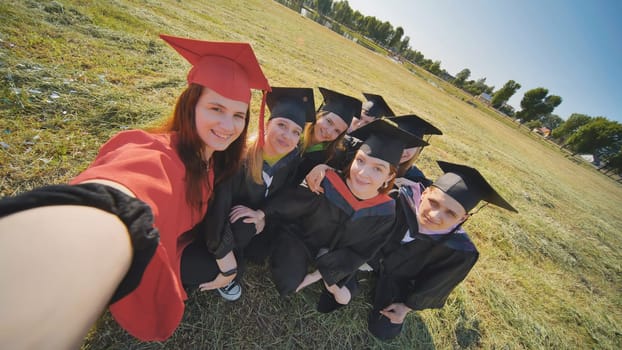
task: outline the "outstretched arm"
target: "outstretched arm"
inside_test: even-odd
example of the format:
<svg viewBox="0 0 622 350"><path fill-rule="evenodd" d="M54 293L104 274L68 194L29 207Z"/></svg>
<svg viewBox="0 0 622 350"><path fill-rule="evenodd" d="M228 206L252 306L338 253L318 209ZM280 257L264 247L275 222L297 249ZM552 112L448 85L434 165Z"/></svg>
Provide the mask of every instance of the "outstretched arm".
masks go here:
<svg viewBox="0 0 622 350"><path fill-rule="evenodd" d="M19 348L77 348L92 325L102 313L130 265L132 258L132 245L126 228L116 215L91 207L70 205L60 205L29 209L0 218L0 279L4 282L0 292L0 329L6 330L0 336L0 348L12 349ZM60 331L58 325L63 325Z"/></svg>

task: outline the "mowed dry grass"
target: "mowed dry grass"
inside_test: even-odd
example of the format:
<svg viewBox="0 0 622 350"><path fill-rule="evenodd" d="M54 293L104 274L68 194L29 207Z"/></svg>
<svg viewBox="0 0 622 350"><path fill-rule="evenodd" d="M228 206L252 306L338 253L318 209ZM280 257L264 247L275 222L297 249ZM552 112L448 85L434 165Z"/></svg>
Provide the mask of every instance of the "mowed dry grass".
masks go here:
<svg viewBox="0 0 622 350"><path fill-rule="evenodd" d="M513 123L480 106L476 109L462 100L467 96L417 68L414 74L401 65L368 50L270 0L214 2L196 1L115 1L105 4L80 1L0 2L1 73L3 78L0 114L1 141L10 147L0 149L1 193L7 195L49 182L64 182L89 164L100 144L119 129L150 126L170 114L177 95L182 90L189 65L156 37L158 33L215 40L250 41L273 86L323 86L363 98L361 92L381 93L397 113L417 113L437 125L446 135L433 137L418 163L431 178L441 174L434 164L436 158L476 166L520 212L513 215L488 206L465 225L481 251L480 261L442 310L428 310L410 316L403 336L387 345L376 341L365 330L368 291L347 309L326 317L314 311L317 287L283 301L276 297L264 265L252 267L245 285L245 295L239 303L227 304L211 293L191 295L183 323L171 339L163 343L140 343L128 336L105 314L82 348L505 348L620 348L622 341L620 230L622 226L622 186L586 166L574 162L556 148L525 133ZM53 90L60 93L61 99L47 98Z"/></svg>

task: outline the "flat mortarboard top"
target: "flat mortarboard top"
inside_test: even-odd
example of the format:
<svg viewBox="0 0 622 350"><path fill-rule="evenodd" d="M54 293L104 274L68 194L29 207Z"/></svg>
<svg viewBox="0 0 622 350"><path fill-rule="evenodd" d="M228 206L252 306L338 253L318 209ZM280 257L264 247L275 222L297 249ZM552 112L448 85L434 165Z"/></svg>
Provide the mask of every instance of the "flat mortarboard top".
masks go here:
<svg viewBox="0 0 622 350"><path fill-rule="evenodd" d="M251 89L258 89L263 91L259 115L258 131L259 135L264 135L264 113L266 92L271 90L268 80L263 73L256 57L249 43L221 42L206 41L176 37L160 34L161 38L169 44L193 66L189 72L187 78L188 84L195 83L213 90L224 97L249 104L251 99ZM263 145L264 139L260 136L259 144Z"/></svg>
<svg viewBox="0 0 622 350"><path fill-rule="evenodd" d="M397 123L400 128L409 132L417 136L422 137L425 135L442 135L442 131L427 121L420 117L414 114L407 114L409 115L396 116L388 118Z"/></svg>
<svg viewBox="0 0 622 350"><path fill-rule="evenodd" d="M213 90L225 97L238 101L249 103L251 98L251 89L270 91L270 87L267 79L263 73L251 46L247 43L205 41L176 37L160 34L160 37L170 45L180 54L193 65L187 77L188 83L195 83Z"/></svg>
<svg viewBox="0 0 622 350"><path fill-rule="evenodd" d="M353 117L359 117L362 106L362 102L356 98L333 91L325 88L319 87L319 89L323 97L324 101L319 110L328 111L337 114L348 126L350 125Z"/></svg>
<svg viewBox="0 0 622 350"><path fill-rule="evenodd" d="M418 147L427 145L427 143L418 137L399 128L396 123L392 122L385 118L380 118L353 131L350 136L357 138L364 141L361 145L359 149L369 156L384 160L394 165L398 166L404 148Z"/></svg>
<svg viewBox="0 0 622 350"><path fill-rule="evenodd" d="M270 119L279 117L289 119L304 129L305 122L313 122L315 115L315 109L313 89L309 88L277 87L272 87L272 91L267 94L266 102L271 112Z"/></svg>
<svg viewBox="0 0 622 350"><path fill-rule="evenodd" d="M502 198L476 169L463 165L441 161L437 161L438 165L445 172L431 185L438 188L459 202L464 208L467 213L472 209L482 200L513 212L518 212L507 201Z"/></svg>
<svg viewBox="0 0 622 350"><path fill-rule="evenodd" d="M371 117L377 118L382 117L388 117L395 116L395 114L388 105L382 96L374 94L368 93L363 93L368 102L371 102L371 106L367 109L366 114ZM367 103L363 105L364 108Z"/></svg>

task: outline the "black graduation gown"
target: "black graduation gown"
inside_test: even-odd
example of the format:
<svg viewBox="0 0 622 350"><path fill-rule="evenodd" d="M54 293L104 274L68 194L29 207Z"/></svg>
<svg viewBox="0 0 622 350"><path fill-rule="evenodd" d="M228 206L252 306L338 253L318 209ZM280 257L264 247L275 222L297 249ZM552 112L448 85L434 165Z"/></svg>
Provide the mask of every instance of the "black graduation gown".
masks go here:
<svg viewBox="0 0 622 350"><path fill-rule="evenodd" d="M271 268L275 284L281 295L289 294L301 283L307 273L308 266L311 262L320 272L325 282L330 285L336 284L342 286L349 280L357 269L377 253L379 249L387 240L394 220L395 201L385 195L380 195L368 200L361 201L355 198L339 175L329 170L322 184L324 195L317 195L302 186L285 191L269 200L264 208L267 224L274 221L288 223L280 226L271 257Z"/></svg>
<svg viewBox="0 0 622 350"><path fill-rule="evenodd" d="M268 166L264 161L262 172L265 180L259 185L248 176L245 164L229 179L215 187L213 200L210 204L210 209L207 216L208 230L218 229L221 239L227 240L229 234L233 234L233 240L229 242L237 247L244 247L255 233L254 225L244 224L239 220L235 224L233 230L228 219L231 208L236 205L243 205L255 210L261 207L268 197L272 197L284 188L291 187L294 174L297 170L300 159L298 150L295 149L272 166ZM270 185L266 185L266 176L271 177ZM230 246L229 252L234 247Z"/></svg>
<svg viewBox="0 0 622 350"><path fill-rule="evenodd" d="M298 168L292 182L295 186L299 185L305 178L308 173L318 164L325 164L328 159L328 151L325 147L321 149L315 149L310 151L306 151L301 154L300 160L298 164Z"/></svg>
<svg viewBox="0 0 622 350"><path fill-rule="evenodd" d="M229 223L229 213L234 205L244 205L253 209L258 209L267 198L277 193L282 189L289 186L297 167L299 159L297 148L285 156L270 168L264 161L264 182L260 185L247 176L245 164L230 178L218 184L215 188L205 218L198 227L203 236L203 240L197 240L185 250L182 260L182 277L186 285L195 286L203 282L212 280L220 271L214 260L220 259L233 250L237 258L239 278L244 270L244 257L243 250L255 236L256 230L254 224L243 223L243 218L233 223ZM265 182L265 176L271 177L271 182L268 187Z"/></svg>
<svg viewBox="0 0 622 350"><path fill-rule="evenodd" d="M404 190L400 190L399 198L397 204L395 225L392 230L390 239L371 263L375 271L379 271L380 277L377 283L376 294L374 309L381 309L395 302L402 302L415 311L430 308L441 308L451 292L467 275L478 259L479 254L476 248L466 233L460 230L454 230L453 233L438 235L426 235L419 233L416 218L406 201ZM414 240L404 244L400 242L409 228Z"/></svg>

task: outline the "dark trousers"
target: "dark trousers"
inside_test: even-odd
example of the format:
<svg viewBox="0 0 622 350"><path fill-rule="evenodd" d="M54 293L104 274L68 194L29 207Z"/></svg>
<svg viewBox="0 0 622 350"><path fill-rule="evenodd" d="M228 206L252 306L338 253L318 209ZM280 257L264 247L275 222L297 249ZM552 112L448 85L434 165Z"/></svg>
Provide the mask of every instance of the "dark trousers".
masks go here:
<svg viewBox="0 0 622 350"><path fill-rule="evenodd" d="M270 257L272 252L276 234L275 231L275 227L268 224L260 234L254 234L255 230L254 225L244 224L252 227L253 234L247 245L244 246L243 252L246 261L261 265Z"/></svg>
<svg viewBox="0 0 622 350"><path fill-rule="evenodd" d="M390 340L398 336L401 332L403 324L394 324L385 316L380 314L380 310L394 303L404 302L405 298L404 291L406 290L405 281L401 281L400 279L390 275L381 273L376 284L372 310L369 315L368 320L368 329L374 336L382 340Z"/></svg>
<svg viewBox="0 0 622 350"><path fill-rule="evenodd" d="M182 282L187 293L197 288L200 284L211 281L220 273L215 257L207 248L202 239L198 239L186 247L183 253L181 263L181 272ZM256 230L254 224L245 224L241 219L231 224L231 228L236 243L233 250L237 264L237 268L236 281L241 281L246 268L244 256L244 249L255 235Z"/></svg>
<svg viewBox="0 0 622 350"><path fill-rule="evenodd" d="M187 293L189 293L198 288L200 284L211 281L221 272L216 262L215 256L209 252L205 243L201 239L197 239L185 248L181 260L181 268L180 266L182 283Z"/></svg>
<svg viewBox="0 0 622 350"><path fill-rule="evenodd" d="M275 238L270 260L270 266L273 282L275 283L277 290L282 297L293 293L303 280L307 273L311 259L311 255L304 242L291 234L284 232L279 232Z"/></svg>

